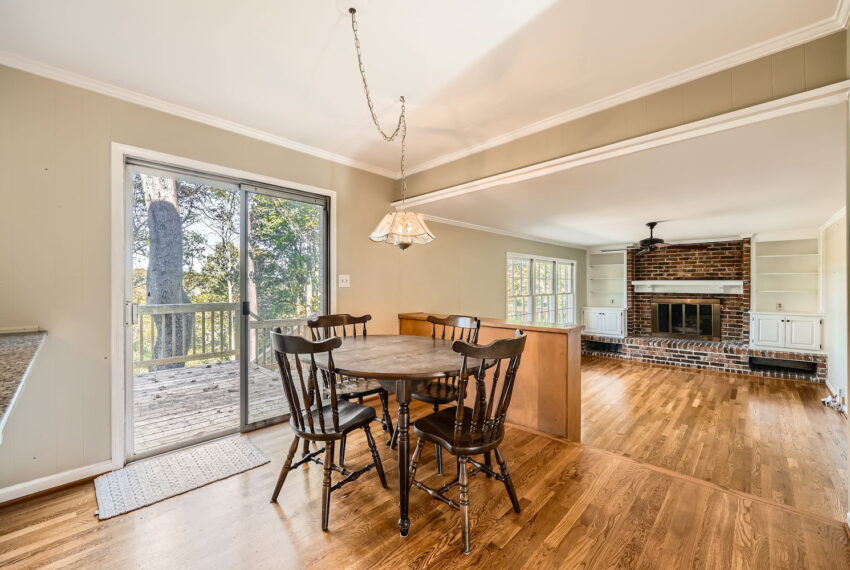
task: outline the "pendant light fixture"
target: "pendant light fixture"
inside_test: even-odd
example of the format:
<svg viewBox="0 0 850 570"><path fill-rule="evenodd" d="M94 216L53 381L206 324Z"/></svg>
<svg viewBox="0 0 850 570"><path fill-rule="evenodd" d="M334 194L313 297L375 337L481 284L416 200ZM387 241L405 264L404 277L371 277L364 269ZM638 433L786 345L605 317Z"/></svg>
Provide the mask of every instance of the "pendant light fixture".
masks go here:
<svg viewBox="0 0 850 570"><path fill-rule="evenodd" d="M357 33L356 8L349 9L356 53L366 99L373 123L380 134L386 142L392 142L400 137L401 147L400 172L401 178L401 205L399 209L386 214L369 237L372 241L388 243L403 250L414 244L427 244L436 238L426 225L423 215L405 209L406 186L405 167L406 135L407 130L405 100L404 96L400 97L401 108L399 118L395 129L391 134L387 134L381 127L374 110L374 106L367 82L359 38Z"/></svg>

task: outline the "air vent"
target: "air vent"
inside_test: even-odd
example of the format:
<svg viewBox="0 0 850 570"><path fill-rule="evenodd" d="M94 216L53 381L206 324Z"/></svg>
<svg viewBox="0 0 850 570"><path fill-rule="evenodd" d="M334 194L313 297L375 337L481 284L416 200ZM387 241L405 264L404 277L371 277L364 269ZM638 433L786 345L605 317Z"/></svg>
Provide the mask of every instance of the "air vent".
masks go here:
<svg viewBox="0 0 850 570"><path fill-rule="evenodd" d="M815 374L817 369L817 363L815 362L759 357L749 357L749 367L754 370L777 371L781 372L786 371L799 372Z"/></svg>

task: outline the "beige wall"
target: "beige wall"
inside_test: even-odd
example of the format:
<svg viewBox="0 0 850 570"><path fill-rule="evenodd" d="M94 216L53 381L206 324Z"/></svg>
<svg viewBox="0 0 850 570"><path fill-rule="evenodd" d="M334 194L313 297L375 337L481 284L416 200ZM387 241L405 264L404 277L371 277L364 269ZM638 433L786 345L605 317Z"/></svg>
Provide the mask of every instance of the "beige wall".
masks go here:
<svg viewBox="0 0 850 570"><path fill-rule="evenodd" d="M470 230L450 225L430 222L429 226L439 239L425 247L412 247L400 255L399 306L402 312L420 311L438 313L468 314L504 319L506 308L506 253L512 252L576 260L577 307L581 307L585 300L585 250L545 244L491 233Z"/></svg>
<svg viewBox="0 0 850 570"><path fill-rule="evenodd" d="M369 241L366 237L389 207L395 184L389 179L8 68L0 68L0 328L39 325L48 331L48 338L8 426L0 450L0 488L106 461L110 458L110 229L110 143L116 142L337 191L338 272L351 274L352 287L338 290L338 311L374 314L372 333L396 333L399 310L428 310L436 312L466 312L497 317L504 315L505 252L511 251L577 258L583 271L583 252L434 223L437 240L433 245L402 250Z"/></svg>
<svg viewBox="0 0 850 570"><path fill-rule="evenodd" d="M824 346L828 356L828 382L832 391L842 390L847 394L847 345L848 341L847 330L847 230L846 216L842 216L823 230L822 234L824 286L823 294L825 319Z"/></svg>
<svg viewBox="0 0 850 570"><path fill-rule="evenodd" d="M820 39L617 106L545 130L412 175L408 182L409 196L418 195L536 163L568 155L739 109L830 84L848 78L847 33L842 31Z"/></svg>

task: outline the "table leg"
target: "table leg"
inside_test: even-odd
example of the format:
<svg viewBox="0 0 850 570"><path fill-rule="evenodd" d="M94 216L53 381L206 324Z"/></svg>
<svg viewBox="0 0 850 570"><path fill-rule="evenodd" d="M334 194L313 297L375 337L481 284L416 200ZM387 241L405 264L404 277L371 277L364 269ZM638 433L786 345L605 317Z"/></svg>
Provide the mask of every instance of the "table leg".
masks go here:
<svg viewBox="0 0 850 570"><path fill-rule="evenodd" d="M410 395L405 386L395 392L399 408L396 430L397 437L399 485L399 499L400 517L398 523L401 537L407 536L410 528L410 521L408 517L409 495L410 490L409 479L409 409Z"/></svg>

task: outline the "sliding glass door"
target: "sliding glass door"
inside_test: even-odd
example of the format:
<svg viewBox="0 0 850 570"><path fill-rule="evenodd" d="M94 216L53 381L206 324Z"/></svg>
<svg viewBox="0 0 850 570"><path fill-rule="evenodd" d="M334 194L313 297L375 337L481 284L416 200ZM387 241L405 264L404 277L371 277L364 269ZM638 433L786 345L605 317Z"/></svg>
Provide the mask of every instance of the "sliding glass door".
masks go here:
<svg viewBox="0 0 850 570"><path fill-rule="evenodd" d="M245 301L244 329L245 377L247 381L244 416L246 426L255 427L278 421L288 414L270 341L269 331L278 327L287 334L304 335L308 316L322 313L326 304L327 278L327 209L324 199L283 193L255 187L245 187L245 217L243 221L243 297Z"/></svg>
<svg viewBox="0 0 850 570"><path fill-rule="evenodd" d="M328 230L328 198L280 188L254 186L246 181L186 170L171 166L128 160L125 171L130 229L127 250L128 358L133 358L127 380L126 427L127 457L131 460L286 419L287 411L269 341L269 330L279 326L290 334L304 334L306 317L325 311L327 298Z"/></svg>

